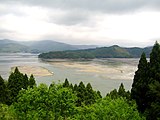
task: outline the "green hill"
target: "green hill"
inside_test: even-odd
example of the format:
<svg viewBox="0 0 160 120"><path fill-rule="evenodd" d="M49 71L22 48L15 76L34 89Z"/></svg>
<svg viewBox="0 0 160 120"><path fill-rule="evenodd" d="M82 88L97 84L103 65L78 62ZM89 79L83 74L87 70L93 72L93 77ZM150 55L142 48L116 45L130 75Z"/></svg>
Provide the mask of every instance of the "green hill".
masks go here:
<svg viewBox="0 0 160 120"><path fill-rule="evenodd" d="M95 49L76 50L64 51L53 52L43 53L39 55L39 58L50 59L55 59L53 58L58 59L56 58L61 59L86 59L103 58L127 58L136 57L140 57L140 54L141 56L142 52L145 52L149 57L150 52L152 47L142 48L123 48L116 45L108 47L95 48Z"/></svg>

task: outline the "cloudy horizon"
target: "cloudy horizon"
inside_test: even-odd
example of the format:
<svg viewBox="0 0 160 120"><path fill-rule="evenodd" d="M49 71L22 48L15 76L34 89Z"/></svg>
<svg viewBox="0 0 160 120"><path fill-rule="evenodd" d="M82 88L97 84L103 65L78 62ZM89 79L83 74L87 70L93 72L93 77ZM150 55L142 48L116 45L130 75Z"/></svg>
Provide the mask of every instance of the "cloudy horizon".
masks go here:
<svg viewBox="0 0 160 120"><path fill-rule="evenodd" d="M137 1L133 0L94 0L94 2L91 0L83 0L79 1L73 0L35 0L0 0L0 39L9 39L21 41L38 40L53 40L58 42L62 42L70 44L76 44L97 45L106 46L115 45L115 44L120 46L131 47L135 46L140 47L150 46L154 44L156 40L160 40L160 22L160 0L141 0Z"/></svg>

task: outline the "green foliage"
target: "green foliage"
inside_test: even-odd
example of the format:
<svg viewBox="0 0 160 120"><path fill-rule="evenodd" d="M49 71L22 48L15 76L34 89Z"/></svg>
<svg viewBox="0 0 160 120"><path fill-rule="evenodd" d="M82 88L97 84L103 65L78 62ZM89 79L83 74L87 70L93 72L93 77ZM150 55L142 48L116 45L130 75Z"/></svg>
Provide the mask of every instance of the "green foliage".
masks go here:
<svg viewBox="0 0 160 120"><path fill-rule="evenodd" d="M30 88L28 90L24 90L20 91L19 95L18 96L17 102L16 102L13 104L15 111L16 114L18 119L25 120L38 119L42 120L52 118L50 119L54 118L54 115L52 111L53 107L53 106L48 105L48 103L54 102L54 99L49 99L48 96L48 87L46 85L42 84L38 87ZM49 101L50 100L52 101Z"/></svg>
<svg viewBox="0 0 160 120"><path fill-rule="evenodd" d="M147 94L148 86L148 63L146 59L144 52L141 56L138 66L138 70L135 73L135 74L132 86L131 93L131 98L136 100L137 106L138 104L138 109L142 112L144 112L148 105L147 99L147 95L145 94Z"/></svg>
<svg viewBox="0 0 160 120"><path fill-rule="evenodd" d="M147 119L150 120L155 120L160 119L160 113L159 115L160 107L160 69L160 46L157 41L154 46L150 55L150 62L147 62L146 58L144 53L143 53L139 62L138 69L135 74L134 79L132 86L131 95L132 99L135 99L138 106L138 110L143 113L145 113Z"/></svg>
<svg viewBox="0 0 160 120"><path fill-rule="evenodd" d="M27 89L27 88L29 84L28 77L26 73L23 77L23 88L26 89Z"/></svg>
<svg viewBox="0 0 160 120"><path fill-rule="evenodd" d="M77 102L76 100L77 106L88 105L90 105L96 102L96 100L100 99L102 97L100 91L97 91L97 92L93 90L91 85L89 82L86 86L86 88L83 82L81 81L77 87L76 83L73 89L73 90L77 97Z"/></svg>
<svg viewBox="0 0 160 120"><path fill-rule="evenodd" d="M150 106L146 109L145 114L146 115L148 120L153 119L151 120L155 120L160 119L160 113L159 115L160 107L160 83L158 81L154 81L156 82L149 84L149 89L150 87L149 93L148 91L147 95L150 96L151 100L149 101L150 103L149 104Z"/></svg>
<svg viewBox="0 0 160 120"><path fill-rule="evenodd" d="M6 86L4 81L2 77L0 75L0 103L5 103L7 98L5 97L7 97L6 94L7 96Z"/></svg>
<svg viewBox="0 0 160 120"><path fill-rule="evenodd" d="M114 99L114 100L109 97L107 97L103 99L90 106L84 106L83 108L79 108L77 114L73 116L77 120L143 120L143 118L141 118L137 110L136 109L136 104L128 104L126 99L124 98L120 98Z"/></svg>
<svg viewBox="0 0 160 120"><path fill-rule="evenodd" d="M53 120L51 119L58 120L109 120L126 120L130 119L136 120L140 120L145 119L140 116L136 108L136 105L134 101L130 100L130 93L125 91L123 84L121 84L118 90L114 90L109 93L105 98L102 98L100 91L94 91L90 83L86 85L81 81L78 86L76 83L74 86L66 79L63 84L58 84L52 83L49 87L45 84L41 84L37 87L35 83L35 80L33 75L30 76L29 81L27 74L23 75L19 71L17 67L14 72L10 75L7 83L0 77L0 92L4 92L9 96L5 96L5 94L0 94L1 96L0 100L3 101L3 97L10 100L3 102L11 105L9 106L0 103L0 119L4 120L8 119L25 120ZM156 101L151 101L150 106L151 109L147 109L145 113L148 119L150 119L150 116L153 115L155 119L160 117L158 113L160 109L159 105L160 101L159 99L160 95L160 83L154 82L149 85L150 91L146 94L151 97ZM140 64L138 68L141 68Z"/></svg>
<svg viewBox="0 0 160 120"><path fill-rule="evenodd" d="M16 101L13 105L18 119L26 120L35 119L43 120L56 119L56 120L60 118L68 118L68 117L73 115L75 110L75 103L76 97L73 93L71 89L61 87L54 84L48 88L46 85L42 84L38 87L33 87L33 89L29 88L28 90L21 90L18 96L17 103Z"/></svg>
<svg viewBox="0 0 160 120"><path fill-rule="evenodd" d="M0 104L0 120L16 120L16 118L13 112L15 110L11 108L13 107L10 107L4 104Z"/></svg>
<svg viewBox="0 0 160 120"><path fill-rule="evenodd" d="M36 86L36 82L34 77L32 73L31 75L28 82L29 87L34 88L32 87Z"/></svg>
<svg viewBox="0 0 160 120"><path fill-rule="evenodd" d="M65 82L63 83L63 87L69 87L70 86L69 83L68 79L65 79Z"/></svg>
<svg viewBox="0 0 160 120"><path fill-rule="evenodd" d="M9 104L10 104L17 99L16 98L16 97L21 89L24 87L23 78L24 78L22 72L21 74L16 66L14 73L11 73L8 80L8 86L7 86L9 90L9 96L10 94L9 98L10 96L9 101L8 105Z"/></svg>
<svg viewBox="0 0 160 120"><path fill-rule="evenodd" d="M113 99L116 99L122 97L130 101L130 92L129 91L125 91L125 89L123 83L121 83L121 85L119 87L118 91L115 89L111 91L111 92L106 95L107 96Z"/></svg>
<svg viewBox="0 0 160 120"><path fill-rule="evenodd" d="M21 73L20 72L17 67L16 67L14 71L14 72L11 73L8 79L7 88L7 92L8 94L6 103L9 105L13 103L15 100L16 102L16 98L20 90L25 89L27 89L29 85L30 86L33 85L29 83L34 83L35 81L35 79L34 82L29 82L32 81L33 81L32 79L34 79L33 75L31 75L30 80L28 80L28 76L26 74L24 75Z"/></svg>

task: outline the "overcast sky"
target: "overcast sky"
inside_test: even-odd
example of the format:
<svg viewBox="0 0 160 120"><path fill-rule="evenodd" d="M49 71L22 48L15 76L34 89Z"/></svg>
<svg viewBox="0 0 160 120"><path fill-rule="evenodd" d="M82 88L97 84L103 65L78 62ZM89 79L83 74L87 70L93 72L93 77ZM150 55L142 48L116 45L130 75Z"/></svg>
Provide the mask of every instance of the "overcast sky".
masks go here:
<svg viewBox="0 0 160 120"><path fill-rule="evenodd" d="M109 46L115 44L128 47L135 46L139 46L141 47L153 45L156 40L160 40L160 0L0 0L0 39L7 39L27 41L28 40L53 40L73 44L89 44L96 45Z"/></svg>

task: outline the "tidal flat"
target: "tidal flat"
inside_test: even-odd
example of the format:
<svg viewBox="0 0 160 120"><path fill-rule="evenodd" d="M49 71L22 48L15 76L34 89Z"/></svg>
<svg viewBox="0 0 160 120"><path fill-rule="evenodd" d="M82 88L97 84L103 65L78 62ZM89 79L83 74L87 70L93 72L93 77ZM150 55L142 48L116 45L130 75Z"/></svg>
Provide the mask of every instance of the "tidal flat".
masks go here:
<svg viewBox="0 0 160 120"><path fill-rule="evenodd" d="M35 76L37 84L44 83L48 85L49 85L53 82L63 82L66 78L73 84L77 84L82 81L86 84L91 82L91 84L95 90L97 90L101 91L102 95L104 95L114 89L117 89L121 83L123 83L125 87L126 90L130 90L135 72L137 69L137 67L139 59L137 58L129 58L131 59L125 58L109 58L105 59L83 60L56 60L44 61L38 58L38 55L34 54L22 53L13 53L11 54L6 53L0 54L0 74L3 78L7 80L9 75L10 75L11 69L12 67L19 66L25 66L27 67L27 71L29 71L29 74L41 74L42 72L40 69L40 73L38 73L39 69L43 68L51 73L55 73L51 75L36 75ZM34 66L34 69L31 67ZM44 74L46 73L44 72L42 73Z"/></svg>

